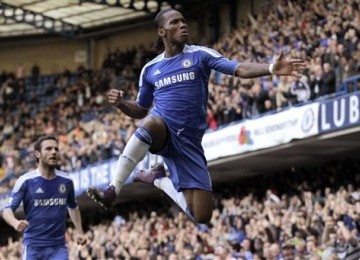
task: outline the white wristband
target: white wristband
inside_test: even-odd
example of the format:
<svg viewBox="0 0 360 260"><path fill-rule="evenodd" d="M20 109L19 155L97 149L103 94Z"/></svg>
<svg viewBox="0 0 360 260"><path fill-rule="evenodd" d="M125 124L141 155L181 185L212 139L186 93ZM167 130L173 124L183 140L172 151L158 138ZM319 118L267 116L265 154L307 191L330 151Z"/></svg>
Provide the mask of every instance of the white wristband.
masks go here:
<svg viewBox="0 0 360 260"><path fill-rule="evenodd" d="M272 62L269 66L269 72L272 76L274 73L274 67L273 69L274 65Z"/></svg>

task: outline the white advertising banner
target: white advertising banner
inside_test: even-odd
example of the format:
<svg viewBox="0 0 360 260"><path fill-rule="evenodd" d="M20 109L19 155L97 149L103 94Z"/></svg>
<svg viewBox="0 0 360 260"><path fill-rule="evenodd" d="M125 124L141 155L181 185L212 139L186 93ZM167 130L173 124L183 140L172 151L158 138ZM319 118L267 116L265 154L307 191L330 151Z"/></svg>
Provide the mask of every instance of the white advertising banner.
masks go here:
<svg viewBox="0 0 360 260"><path fill-rule="evenodd" d="M204 135L202 143L204 148L206 159L209 161L220 158L266 148L288 143L292 140L297 139L302 139L319 134L318 125L318 115L319 103L314 103L300 107L292 107L287 110L278 113L240 122L226 127L213 132L209 132Z"/></svg>

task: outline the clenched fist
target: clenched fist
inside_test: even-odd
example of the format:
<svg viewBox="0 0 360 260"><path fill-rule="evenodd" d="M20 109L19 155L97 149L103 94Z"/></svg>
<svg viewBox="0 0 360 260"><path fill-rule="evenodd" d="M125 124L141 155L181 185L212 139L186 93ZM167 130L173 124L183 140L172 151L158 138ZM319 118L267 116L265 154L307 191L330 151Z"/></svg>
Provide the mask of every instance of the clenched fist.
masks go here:
<svg viewBox="0 0 360 260"><path fill-rule="evenodd" d="M23 232L25 228L29 226L29 223L25 220L19 220L15 223L14 228L14 229L18 231L19 232Z"/></svg>
<svg viewBox="0 0 360 260"><path fill-rule="evenodd" d="M78 245L82 245L81 246L86 244L87 242L87 240L85 236L81 236L79 234L76 238L76 242Z"/></svg>
<svg viewBox="0 0 360 260"><path fill-rule="evenodd" d="M109 89L111 90L107 93L108 101L111 105L116 106L119 104L123 97L124 93L125 92L115 89Z"/></svg>

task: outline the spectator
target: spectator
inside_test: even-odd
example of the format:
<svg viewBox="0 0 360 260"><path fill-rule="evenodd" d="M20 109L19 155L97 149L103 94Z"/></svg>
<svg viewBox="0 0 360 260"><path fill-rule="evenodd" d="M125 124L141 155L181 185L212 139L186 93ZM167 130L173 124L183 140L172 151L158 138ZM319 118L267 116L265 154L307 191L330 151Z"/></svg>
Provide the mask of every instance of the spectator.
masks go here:
<svg viewBox="0 0 360 260"><path fill-rule="evenodd" d="M31 70L31 74L32 84L34 85L38 85L38 81L41 71L40 73L40 68L36 62L32 67Z"/></svg>
<svg viewBox="0 0 360 260"><path fill-rule="evenodd" d="M323 65L323 69L324 73L321 78L322 83L322 87L320 90L320 95L326 95L330 94L335 93L336 89L336 82L335 73L332 68L330 64L331 63L324 63Z"/></svg>
<svg viewBox="0 0 360 260"><path fill-rule="evenodd" d="M315 65L315 71L313 72L311 72L310 79L310 97L311 99L315 99L319 97L323 88L323 80L322 82L323 76L323 71L321 66L317 65L316 67Z"/></svg>

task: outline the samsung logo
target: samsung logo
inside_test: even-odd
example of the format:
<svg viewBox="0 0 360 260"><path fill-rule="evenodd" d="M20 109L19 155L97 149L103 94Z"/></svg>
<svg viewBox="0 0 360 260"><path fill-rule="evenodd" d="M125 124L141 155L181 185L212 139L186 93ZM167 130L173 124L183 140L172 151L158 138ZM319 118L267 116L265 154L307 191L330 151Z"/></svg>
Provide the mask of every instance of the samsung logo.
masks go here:
<svg viewBox="0 0 360 260"><path fill-rule="evenodd" d="M194 80L195 78L195 72L185 72L187 73L183 73L167 77L166 77L155 82L155 84L156 88L160 88L173 84L185 81Z"/></svg>
<svg viewBox="0 0 360 260"><path fill-rule="evenodd" d="M34 206L51 206L66 205L67 203L67 199L65 198L51 198L49 199L35 199L34 202Z"/></svg>

